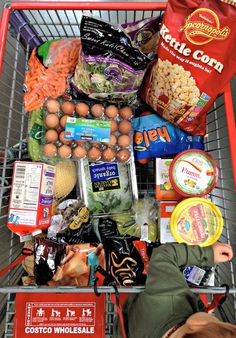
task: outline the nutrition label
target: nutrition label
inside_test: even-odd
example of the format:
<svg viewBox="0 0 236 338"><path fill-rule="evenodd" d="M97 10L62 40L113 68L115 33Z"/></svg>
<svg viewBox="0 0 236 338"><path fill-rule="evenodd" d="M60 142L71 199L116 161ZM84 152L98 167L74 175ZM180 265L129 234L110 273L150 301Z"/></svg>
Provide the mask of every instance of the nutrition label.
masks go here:
<svg viewBox="0 0 236 338"><path fill-rule="evenodd" d="M13 189L12 196L11 205L13 208L26 209L30 209L37 210L38 197L39 193L42 165L37 164L27 165L20 163L16 165L15 172L15 176Z"/></svg>

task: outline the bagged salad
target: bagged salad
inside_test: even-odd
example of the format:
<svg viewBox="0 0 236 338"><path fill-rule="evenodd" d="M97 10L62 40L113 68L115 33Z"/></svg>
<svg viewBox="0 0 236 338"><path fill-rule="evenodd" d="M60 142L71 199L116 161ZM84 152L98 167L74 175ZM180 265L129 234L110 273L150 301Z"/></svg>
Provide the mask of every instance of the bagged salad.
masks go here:
<svg viewBox="0 0 236 338"><path fill-rule="evenodd" d="M135 169L133 161L128 164L121 164L116 162L108 163L109 162L97 163L90 162L86 159L85 159L78 162L78 176L81 178L78 183L79 184L78 188L80 197L93 215L108 215L120 213L125 213L129 212L134 202L138 197Z"/></svg>
<svg viewBox="0 0 236 338"><path fill-rule="evenodd" d="M81 35L82 51L76 69L72 85L77 91L95 99L105 99L111 102L116 102L120 100L124 102L131 102L136 98L136 94L140 86L148 64L150 59L144 55L141 51L133 46L128 35L120 28L90 16L83 16L81 22Z"/></svg>
<svg viewBox="0 0 236 338"><path fill-rule="evenodd" d="M159 38L159 34L158 34L162 17L161 15L157 16L140 20L133 22L122 24L121 25L125 33L130 37L134 47L138 48L141 52L147 55L148 57L153 58L155 57L158 42Z"/></svg>

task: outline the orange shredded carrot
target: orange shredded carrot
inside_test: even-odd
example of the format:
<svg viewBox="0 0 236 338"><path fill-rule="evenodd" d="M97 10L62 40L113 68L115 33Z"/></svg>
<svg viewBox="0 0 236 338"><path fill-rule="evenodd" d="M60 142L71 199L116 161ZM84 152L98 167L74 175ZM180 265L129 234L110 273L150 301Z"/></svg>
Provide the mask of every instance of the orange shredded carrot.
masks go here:
<svg viewBox="0 0 236 338"><path fill-rule="evenodd" d="M37 57L36 52L37 52L36 48L33 50L28 63L30 69L26 72L25 81L27 91L24 96L24 106L26 111L30 111L42 107L46 98L50 96L57 97L63 95L66 90L69 86L67 82L67 77L73 73L80 57L81 45L80 39L66 39L55 41L50 45L49 52L52 62L46 69Z"/></svg>

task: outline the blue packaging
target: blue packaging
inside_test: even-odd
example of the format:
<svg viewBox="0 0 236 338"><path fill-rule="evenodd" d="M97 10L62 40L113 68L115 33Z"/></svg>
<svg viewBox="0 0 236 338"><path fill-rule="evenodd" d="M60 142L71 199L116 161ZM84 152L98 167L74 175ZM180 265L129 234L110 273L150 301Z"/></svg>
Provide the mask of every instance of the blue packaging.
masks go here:
<svg viewBox="0 0 236 338"><path fill-rule="evenodd" d="M134 155L136 160L140 160L144 159L162 157L177 154L185 150L192 149L199 149L204 150L203 137L201 136L194 136L190 135L183 131L179 128L155 114L148 114L150 115L141 116L133 119L134 141L133 139Z"/></svg>

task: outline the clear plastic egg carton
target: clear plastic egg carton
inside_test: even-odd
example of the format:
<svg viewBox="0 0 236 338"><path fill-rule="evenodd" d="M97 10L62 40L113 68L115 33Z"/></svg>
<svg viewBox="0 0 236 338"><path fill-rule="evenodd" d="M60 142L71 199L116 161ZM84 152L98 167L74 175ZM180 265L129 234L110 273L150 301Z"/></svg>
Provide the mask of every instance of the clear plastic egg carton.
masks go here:
<svg viewBox="0 0 236 338"><path fill-rule="evenodd" d="M132 125L131 120L133 116L133 111L131 106L121 104L117 105L100 102L92 102L84 100L82 101L49 98L45 101L44 108L44 116L43 137L41 141L42 152L45 157L53 160L69 158L76 160L87 158L91 162L102 162L100 161L111 162L116 161L122 163L128 163L133 155L132 148ZM85 126L85 133L88 132L88 135L77 135L74 139L67 135L71 134L67 130L69 123L78 123L82 122ZM106 124L106 133L109 128L109 137L98 141L96 135L96 130L93 129L93 124L94 126ZM109 123L104 123L105 120ZM96 121L100 121L98 124Z"/></svg>

